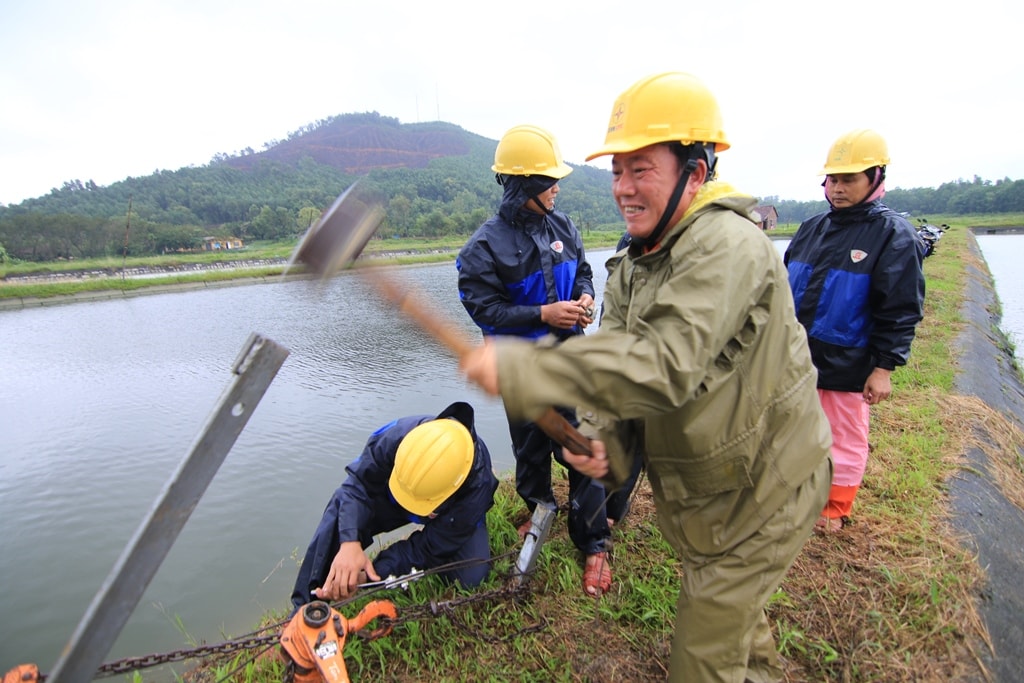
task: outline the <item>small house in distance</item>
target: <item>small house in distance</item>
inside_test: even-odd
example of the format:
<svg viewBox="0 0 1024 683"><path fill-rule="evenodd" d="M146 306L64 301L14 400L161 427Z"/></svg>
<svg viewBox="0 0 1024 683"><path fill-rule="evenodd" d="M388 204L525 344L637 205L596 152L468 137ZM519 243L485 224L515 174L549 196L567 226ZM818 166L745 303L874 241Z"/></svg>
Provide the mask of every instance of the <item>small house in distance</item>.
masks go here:
<svg viewBox="0 0 1024 683"><path fill-rule="evenodd" d="M773 205L758 205L755 210L760 218L758 225L763 231L773 230L777 227L778 213Z"/></svg>
<svg viewBox="0 0 1024 683"><path fill-rule="evenodd" d="M209 236L204 238L203 243L203 251L233 250L242 249L244 245L242 239L235 237L215 237Z"/></svg>

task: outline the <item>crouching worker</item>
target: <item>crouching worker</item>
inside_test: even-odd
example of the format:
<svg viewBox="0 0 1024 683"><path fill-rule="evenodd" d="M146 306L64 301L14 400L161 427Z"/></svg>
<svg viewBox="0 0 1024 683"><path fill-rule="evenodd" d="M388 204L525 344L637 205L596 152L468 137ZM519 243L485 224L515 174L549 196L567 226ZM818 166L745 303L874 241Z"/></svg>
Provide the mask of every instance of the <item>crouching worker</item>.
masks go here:
<svg viewBox="0 0 1024 683"><path fill-rule="evenodd" d="M436 416L426 415L402 417L380 428L370 436L361 454L345 468L349 475L332 496L306 552L294 586L291 601L295 609L316 599L332 601L351 596L361 582L379 580L458 562L465 563L439 575L469 588L480 584L490 572L489 536L485 520L499 482L493 474L489 452L475 432L473 407L457 401ZM364 552L375 536L411 523L422 524L422 528L383 549L372 561Z"/></svg>

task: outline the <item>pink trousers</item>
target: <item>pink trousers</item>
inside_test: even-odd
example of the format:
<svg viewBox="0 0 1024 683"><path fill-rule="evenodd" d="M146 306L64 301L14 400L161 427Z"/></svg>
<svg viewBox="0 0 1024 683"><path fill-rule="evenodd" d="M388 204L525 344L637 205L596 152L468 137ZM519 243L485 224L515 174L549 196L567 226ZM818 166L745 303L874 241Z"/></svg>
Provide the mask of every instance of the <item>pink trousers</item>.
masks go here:
<svg viewBox="0 0 1024 683"><path fill-rule="evenodd" d="M833 480L828 503L823 513L826 517L835 518L849 516L858 489L862 482L868 458L869 406L860 392L840 392L818 389L821 404L830 424L833 440L831 451L834 467Z"/></svg>

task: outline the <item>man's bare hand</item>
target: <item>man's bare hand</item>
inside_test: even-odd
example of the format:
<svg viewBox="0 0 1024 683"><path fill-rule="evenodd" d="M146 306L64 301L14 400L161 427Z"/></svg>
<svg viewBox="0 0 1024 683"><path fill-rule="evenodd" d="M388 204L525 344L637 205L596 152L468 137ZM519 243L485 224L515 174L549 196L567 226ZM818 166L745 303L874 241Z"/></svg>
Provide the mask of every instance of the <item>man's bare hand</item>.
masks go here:
<svg viewBox="0 0 1024 683"><path fill-rule="evenodd" d="M459 362L460 369L466 378L479 386L488 394L496 397L499 393L499 388L496 352L493 341L485 340L484 344L462 355Z"/></svg>
<svg viewBox="0 0 1024 683"><path fill-rule="evenodd" d="M891 371L880 368L875 368L865 383L863 394L864 400L870 405L875 405L889 398L891 394Z"/></svg>
<svg viewBox="0 0 1024 683"><path fill-rule="evenodd" d="M587 311L577 301L560 301L541 306L541 318L544 323L552 327L560 329L570 329L580 323L581 319Z"/></svg>
<svg viewBox="0 0 1024 683"><path fill-rule="evenodd" d="M592 456L574 454L566 448L563 448L563 457L566 463L585 476L596 479L605 477L609 470L606 448L603 442L598 440L591 440L590 445Z"/></svg>
<svg viewBox="0 0 1024 683"><path fill-rule="evenodd" d="M372 562L367 558L359 541L351 541L342 543L333 561L323 587L314 590L314 595L321 599L332 601L346 598L355 593L358 585L368 577L375 582L381 579L375 571Z"/></svg>
<svg viewBox="0 0 1024 683"><path fill-rule="evenodd" d="M594 298L588 294L583 294L575 303L580 306L581 312L578 324L582 329L586 329L589 325L593 323L596 313Z"/></svg>

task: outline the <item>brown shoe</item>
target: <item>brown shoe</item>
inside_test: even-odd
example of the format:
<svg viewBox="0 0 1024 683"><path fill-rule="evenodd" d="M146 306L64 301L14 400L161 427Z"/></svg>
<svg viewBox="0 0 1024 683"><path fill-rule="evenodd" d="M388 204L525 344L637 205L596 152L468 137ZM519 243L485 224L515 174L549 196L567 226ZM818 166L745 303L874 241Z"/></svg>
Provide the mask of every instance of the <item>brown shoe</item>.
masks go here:
<svg viewBox="0 0 1024 683"><path fill-rule="evenodd" d="M583 584L586 594L599 597L610 589L612 582L612 574L606 552L601 552L586 556L583 578Z"/></svg>

